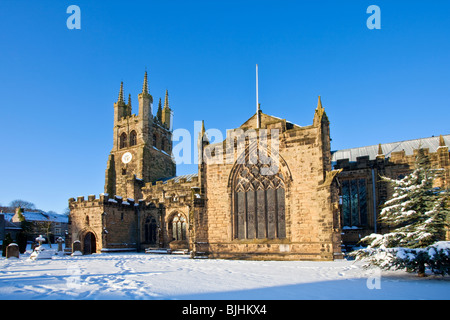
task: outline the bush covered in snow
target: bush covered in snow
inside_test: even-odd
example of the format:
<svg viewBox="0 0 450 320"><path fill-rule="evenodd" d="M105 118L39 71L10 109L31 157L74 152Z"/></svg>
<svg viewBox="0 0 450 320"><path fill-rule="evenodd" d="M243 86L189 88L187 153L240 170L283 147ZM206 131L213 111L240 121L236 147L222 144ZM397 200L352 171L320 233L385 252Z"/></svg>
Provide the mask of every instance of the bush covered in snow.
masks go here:
<svg viewBox="0 0 450 320"><path fill-rule="evenodd" d="M370 247L356 251L354 254L359 260L365 260L370 263L366 266L374 265L386 270L396 270L405 269L409 272L416 272L423 277L427 266L431 272L438 275L450 275L450 241L441 241L424 248L410 248L396 247L392 248L380 247L374 248Z"/></svg>

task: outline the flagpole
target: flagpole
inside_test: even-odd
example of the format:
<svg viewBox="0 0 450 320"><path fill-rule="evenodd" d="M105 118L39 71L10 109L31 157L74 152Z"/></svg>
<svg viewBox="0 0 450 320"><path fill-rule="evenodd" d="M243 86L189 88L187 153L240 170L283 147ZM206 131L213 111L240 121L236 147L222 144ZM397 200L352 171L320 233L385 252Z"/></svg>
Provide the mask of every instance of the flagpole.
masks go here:
<svg viewBox="0 0 450 320"><path fill-rule="evenodd" d="M256 64L256 108L257 126L258 130L260 127L260 117L259 110L260 112L259 102L258 85L258 64Z"/></svg>

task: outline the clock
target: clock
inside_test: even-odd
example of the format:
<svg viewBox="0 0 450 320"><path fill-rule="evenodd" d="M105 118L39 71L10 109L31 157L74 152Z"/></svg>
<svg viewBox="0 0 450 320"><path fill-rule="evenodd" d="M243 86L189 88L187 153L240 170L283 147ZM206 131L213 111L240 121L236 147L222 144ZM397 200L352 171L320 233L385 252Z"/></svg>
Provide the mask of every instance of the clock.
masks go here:
<svg viewBox="0 0 450 320"><path fill-rule="evenodd" d="M122 162L125 164L129 163L132 159L132 154L129 152L127 152L123 154L122 158Z"/></svg>

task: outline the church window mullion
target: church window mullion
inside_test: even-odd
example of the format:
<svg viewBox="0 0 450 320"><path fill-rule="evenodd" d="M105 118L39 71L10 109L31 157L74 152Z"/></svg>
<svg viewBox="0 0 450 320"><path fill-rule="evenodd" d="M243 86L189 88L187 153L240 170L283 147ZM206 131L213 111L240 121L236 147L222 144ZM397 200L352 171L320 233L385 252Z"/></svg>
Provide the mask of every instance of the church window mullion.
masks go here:
<svg viewBox="0 0 450 320"><path fill-rule="evenodd" d="M247 198L247 194L245 191L244 196L244 238L247 239L248 237L248 209Z"/></svg>
<svg viewBox="0 0 450 320"><path fill-rule="evenodd" d="M274 190L269 190L274 193L273 194L274 208L273 213L275 221L275 238L277 238L279 237L279 233L278 231L279 227L278 218L278 200L276 194L277 193L276 189L272 189Z"/></svg>
<svg viewBox="0 0 450 320"><path fill-rule="evenodd" d="M265 228L266 238L269 238L269 222L268 211L267 194L267 190L264 190L264 210L265 222L266 230Z"/></svg>
<svg viewBox="0 0 450 320"><path fill-rule="evenodd" d="M286 236L286 227L285 206L285 192L284 188L280 188L276 190L277 206L277 214L279 223L278 226L278 237L281 238L285 238Z"/></svg>
<svg viewBox="0 0 450 320"><path fill-rule="evenodd" d="M246 235L245 234L245 224L244 222L247 209L246 192L240 191L236 193L236 200L237 204L236 213L236 238L240 239L244 239Z"/></svg>
<svg viewBox="0 0 450 320"><path fill-rule="evenodd" d="M256 213L255 208L256 204L255 191L251 189L250 189L245 193L246 195L246 219L247 217L246 224L246 230L247 232L245 236L246 239L251 239L255 238L257 228L256 223Z"/></svg>
<svg viewBox="0 0 450 320"><path fill-rule="evenodd" d="M233 193L234 201L234 213L235 211L234 220L234 237L237 238L238 238L238 193L236 192Z"/></svg>
<svg viewBox="0 0 450 320"><path fill-rule="evenodd" d="M255 192L257 200L256 199L257 206L256 204L256 209L258 220L258 229L257 238L267 238L267 234L266 230L267 222L265 214L265 202L264 195L265 191L261 189L260 189Z"/></svg>

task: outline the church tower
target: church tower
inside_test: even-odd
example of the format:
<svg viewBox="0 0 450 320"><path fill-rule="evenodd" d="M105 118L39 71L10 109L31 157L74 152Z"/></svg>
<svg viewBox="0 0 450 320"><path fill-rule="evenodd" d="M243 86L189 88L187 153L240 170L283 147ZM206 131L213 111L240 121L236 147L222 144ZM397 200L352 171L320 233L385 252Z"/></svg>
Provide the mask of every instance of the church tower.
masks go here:
<svg viewBox="0 0 450 320"><path fill-rule="evenodd" d="M138 115L132 114L131 95L129 95L127 105L124 101L124 92L123 83L121 83L118 100L114 105L113 147L110 153L105 174L105 194L122 196L123 198L142 199L141 189L146 183L175 176L175 164L170 155L172 150L172 132L170 126L162 125L152 114L153 98L149 91L147 71L145 72L142 92L138 94ZM166 92L167 107L168 109L168 97Z"/></svg>

